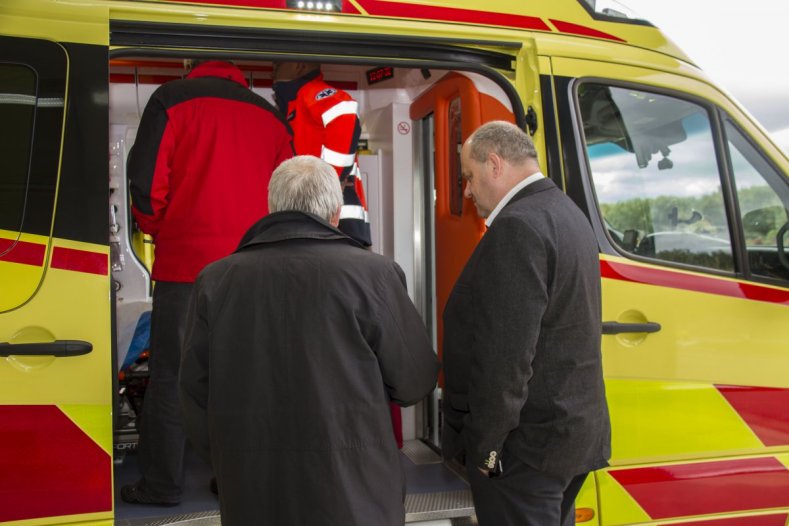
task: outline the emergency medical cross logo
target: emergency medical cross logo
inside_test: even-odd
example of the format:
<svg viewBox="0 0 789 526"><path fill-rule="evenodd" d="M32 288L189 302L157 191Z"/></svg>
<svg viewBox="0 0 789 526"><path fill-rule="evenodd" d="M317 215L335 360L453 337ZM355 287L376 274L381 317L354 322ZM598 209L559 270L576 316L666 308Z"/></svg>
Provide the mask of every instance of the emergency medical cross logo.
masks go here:
<svg viewBox="0 0 789 526"><path fill-rule="evenodd" d="M328 97L336 93L337 91L336 89L332 88L326 88L318 93L315 97L315 100L320 100Z"/></svg>

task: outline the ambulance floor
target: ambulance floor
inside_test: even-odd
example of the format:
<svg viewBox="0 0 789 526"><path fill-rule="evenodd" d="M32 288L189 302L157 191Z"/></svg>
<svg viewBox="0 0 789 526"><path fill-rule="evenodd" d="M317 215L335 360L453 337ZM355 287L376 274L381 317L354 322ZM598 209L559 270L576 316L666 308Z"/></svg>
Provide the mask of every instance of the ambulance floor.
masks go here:
<svg viewBox="0 0 789 526"><path fill-rule="evenodd" d="M406 509L406 522L413 523L423 521L467 517L474 512L467 484L445 465L437 454L420 441L406 441L401 454L401 459L406 475L407 486ZM132 505L120 500L120 487L138 480L139 474L136 454L132 453L126 455L122 462L115 465L115 526L149 526L171 524L202 524L218 517L218 498L209 490L209 482L212 475L210 468L191 450L187 450L185 461L185 486L181 505L166 508L154 506Z"/></svg>

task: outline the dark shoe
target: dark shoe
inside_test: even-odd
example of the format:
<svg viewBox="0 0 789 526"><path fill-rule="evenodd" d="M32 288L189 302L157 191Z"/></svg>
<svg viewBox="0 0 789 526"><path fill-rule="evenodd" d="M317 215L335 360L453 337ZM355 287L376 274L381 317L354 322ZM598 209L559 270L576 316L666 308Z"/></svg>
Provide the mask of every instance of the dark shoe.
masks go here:
<svg viewBox="0 0 789 526"><path fill-rule="evenodd" d="M141 481L137 483L126 485L121 488L121 499L125 502L133 504L138 504L170 507L179 505L181 503L177 501L168 501L149 495L142 487Z"/></svg>
<svg viewBox="0 0 789 526"><path fill-rule="evenodd" d="M210 491L214 494L218 495L219 494L217 481L216 477L212 477L210 481Z"/></svg>

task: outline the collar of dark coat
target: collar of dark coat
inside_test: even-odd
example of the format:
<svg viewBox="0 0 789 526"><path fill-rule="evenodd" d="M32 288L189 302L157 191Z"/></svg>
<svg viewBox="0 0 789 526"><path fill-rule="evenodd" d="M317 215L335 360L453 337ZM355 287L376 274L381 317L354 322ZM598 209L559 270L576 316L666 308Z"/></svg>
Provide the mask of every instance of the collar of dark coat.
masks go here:
<svg viewBox="0 0 789 526"><path fill-rule="evenodd" d="M244 235L236 250L237 252L256 245L276 243L286 240L299 239L307 239L327 241L338 241L362 248L361 245L321 218L312 214L298 211L282 211L267 215L252 226Z"/></svg>
<svg viewBox="0 0 789 526"><path fill-rule="evenodd" d="M532 194L547 190L553 188L557 188L554 182L547 177L545 177L537 181L528 185L515 194L505 207L508 206L514 202Z"/></svg>

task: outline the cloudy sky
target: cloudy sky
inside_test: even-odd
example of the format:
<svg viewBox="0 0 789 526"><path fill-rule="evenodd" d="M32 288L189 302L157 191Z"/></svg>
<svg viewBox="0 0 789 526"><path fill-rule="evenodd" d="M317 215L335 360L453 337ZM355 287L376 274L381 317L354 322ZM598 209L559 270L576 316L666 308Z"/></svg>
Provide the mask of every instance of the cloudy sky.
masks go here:
<svg viewBox="0 0 789 526"><path fill-rule="evenodd" d="M778 145L789 155L789 69L787 37L789 18L789 0L749 0L745 2L710 0L618 0L640 16L649 20L664 32L719 84L743 104L770 133Z"/></svg>

